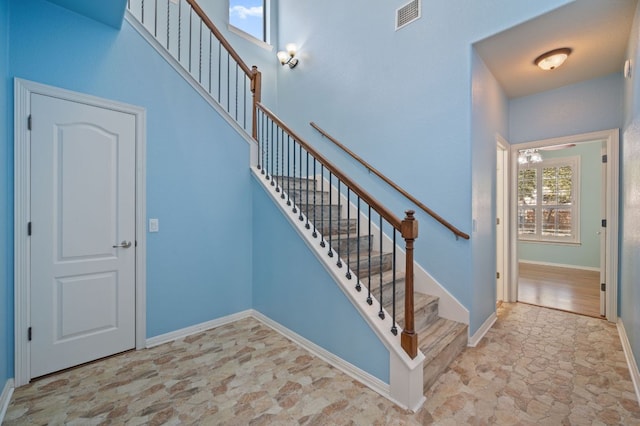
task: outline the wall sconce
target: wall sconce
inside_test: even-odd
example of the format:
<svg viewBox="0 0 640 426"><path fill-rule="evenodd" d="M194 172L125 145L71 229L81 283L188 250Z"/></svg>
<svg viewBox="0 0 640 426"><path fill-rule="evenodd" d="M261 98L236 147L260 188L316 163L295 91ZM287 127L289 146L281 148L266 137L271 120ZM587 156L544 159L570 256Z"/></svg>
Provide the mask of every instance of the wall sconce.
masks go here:
<svg viewBox="0 0 640 426"><path fill-rule="evenodd" d="M295 58L296 51L297 49L295 44L290 43L286 45L286 51L278 51L277 56L282 66L287 65L292 69L298 64L298 59Z"/></svg>
<svg viewBox="0 0 640 426"><path fill-rule="evenodd" d="M555 49L545 53L539 56L534 60L534 64L540 68L544 70L552 70L557 68L561 66L572 52L572 48L561 48L559 49Z"/></svg>

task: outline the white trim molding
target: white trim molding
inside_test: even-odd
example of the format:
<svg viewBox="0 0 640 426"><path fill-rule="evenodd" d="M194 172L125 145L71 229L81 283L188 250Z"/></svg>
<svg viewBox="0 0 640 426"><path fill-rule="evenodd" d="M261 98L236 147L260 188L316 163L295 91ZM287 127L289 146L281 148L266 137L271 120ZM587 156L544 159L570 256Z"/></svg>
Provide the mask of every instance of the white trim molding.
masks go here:
<svg viewBox="0 0 640 426"><path fill-rule="evenodd" d="M247 318L253 318L290 340L320 359L368 387L375 392L404 408L408 408L416 412L424 402L424 397L415 407L408 407L393 397L391 393L391 386L376 377L339 357L300 335L287 328L256 310L250 309L241 312L191 326L147 339L147 348L150 348L184 338L188 336L212 329Z"/></svg>
<svg viewBox="0 0 640 426"><path fill-rule="evenodd" d="M130 114L135 117L136 129L136 206L136 258L135 262L136 286L136 301L135 348L140 349L145 348L146 324L146 163L146 110L140 107L16 78L14 84L14 167L15 171L14 194L14 251L15 255L14 264L15 269L14 286L14 332L15 354L14 378L15 386L21 386L27 384L31 378L30 357L30 345L27 339L27 332L30 321L30 239L25 231L30 220L31 196L30 135L27 124L31 109L31 94L39 94Z"/></svg>
<svg viewBox="0 0 640 426"><path fill-rule="evenodd" d="M620 130L616 128L588 133L535 141L511 145L510 184L510 244L511 280L509 292L510 296L509 301L518 294L518 232L517 227L518 207L516 202L517 198L518 159L518 151L523 149L601 141L606 144L607 165L606 170L606 218L607 224L605 237L606 251L604 270L606 286L605 303L605 311L607 320L615 324L618 319L618 245L619 219L618 215L619 205L619 137Z"/></svg>
<svg viewBox="0 0 640 426"><path fill-rule="evenodd" d="M146 348L150 348L170 342L195 334L241 320L253 316L253 310L247 310L241 312L209 321L197 324L171 332L152 337L146 340Z"/></svg>
<svg viewBox="0 0 640 426"><path fill-rule="evenodd" d="M535 261L525 260L519 259L519 263L544 266L557 267L573 269L583 270L587 271L600 272L600 267L592 267L577 265L563 264L548 262Z"/></svg>
<svg viewBox="0 0 640 426"><path fill-rule="evenodd" d="M497 320L497 315L494 311L481 326L473 335L469 337L468 347L476 347L478 343L479 343L489 330L490 330Z"/></svg>
<svg viewBox="0 0 640 426"><path fill-rule="evenodd" d="M635 391L638 402L640 405L640 372L629 341L622 319L618 317L617 327L627 363Z"/></svg>
<svg viewBox="0 0 640 426"><path fill-rule="evenodd" d="M390 395L390 386L386 383L374 376L339 357L309 340L276 322L258 311L253 311L252 316L257 320L308 351L313 355L319 358L360 382L379 394L389 399L393 402L399 405L404 405L392 399Z"/></svg>
<svg viewBox="0 0 640 426"><path fill-rule="evenodd" d="M9 404L14 390L14 380L10 378L6 382L2 391L0 395L0 424L2 424Z"/></svg>

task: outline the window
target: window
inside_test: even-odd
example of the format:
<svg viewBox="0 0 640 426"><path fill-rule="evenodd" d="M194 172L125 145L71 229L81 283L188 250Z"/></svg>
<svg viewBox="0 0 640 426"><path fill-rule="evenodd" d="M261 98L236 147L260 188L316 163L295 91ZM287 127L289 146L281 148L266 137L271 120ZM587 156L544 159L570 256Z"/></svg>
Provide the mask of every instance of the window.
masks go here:
<svg viewBox="0 0 640 426"><path fill-rule="evenodd" d="M229 0L229 24L239 29L257 39L265 42L267 41L266 32L266 6L267 0Z"/></svg>
<svg viewBox="0 0 640 426"><path fill-rule="evenodd" d="M579 203L578 199L579 189L579 157L552 158L520 168L518 172L518 232L520 240L579 243Z"/></svg>

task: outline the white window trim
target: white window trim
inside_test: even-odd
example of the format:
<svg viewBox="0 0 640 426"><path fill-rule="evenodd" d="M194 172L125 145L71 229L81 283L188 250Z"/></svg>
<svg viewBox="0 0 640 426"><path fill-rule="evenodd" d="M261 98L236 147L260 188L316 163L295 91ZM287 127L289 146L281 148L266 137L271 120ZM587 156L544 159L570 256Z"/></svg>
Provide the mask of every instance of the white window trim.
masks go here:
<svg viewBox="0 0 640 426"><path fill-rule="evenodd" d="M536 235L527 234L521 236L518 229L518 239L524 242L566 244L577 245L581 244L580 231L580 156L571 156L569 157L551 158L545 159L539 163L527 166L523 166L518 170L535 168L537 170L536 177L536 191L538 191L536 198ZM542 216L541 212L544 208L542 201L542 195L539 191L542 189L543 168L551 166L558 166L561 165L568 165L572 167L572 195L571 214L572 220L571 237L542 236ZM517 210L520 211L520 205Z"/></svg>

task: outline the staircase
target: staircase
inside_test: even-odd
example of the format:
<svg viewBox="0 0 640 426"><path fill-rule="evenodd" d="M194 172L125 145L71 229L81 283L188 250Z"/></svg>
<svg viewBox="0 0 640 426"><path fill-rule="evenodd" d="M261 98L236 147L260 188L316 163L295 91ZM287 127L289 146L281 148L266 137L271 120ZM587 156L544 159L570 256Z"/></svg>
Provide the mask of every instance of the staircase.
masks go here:
<svg viewBox="0 0 640 426"><path fill-rule="evenodd" d="M422 393L426 392L467 344L467 325L439 317L439 298L413 291L413 242L417 235L417 222L410 211L404 221L380 203L297 135L261 103L261 74L256 67L248 67L202 10L195 0L174 0L163 2L146 2L142 0L128 0L128 12L137 21L136 28L157 50L170 56L169 62L233 126L256 142L250 163L257 164L256 173L273 197L281 199L300 222L322 250L322 256L315 250L322 263L336 265L344 275L333 277L343 290L349 285L354 303L364 313L363 306L376 323L370 322L389 347L391 367L389 389L382 392L409 409L419 407L423 400ZM439 221L444 222L419 202L411 201ZM423 365L423 388L421 394L419 386L419 365ZM406 242L404 254L396 239L398 234Z"/></svg>
<svg viewBox="0 0 640 426"><path fill-rule="evenodd" d="M310 219L312 225L327 243L331 240L335 259L341 258L359 280L360 291L366 293L371 288L371 304L377 304L381 301L385 314L395 316L399 328L404 327L404 272L398 270L395 274L395 286L393 278L393 253L376 251L375 236L363 230L358 234L357 219L345 217L346 206L338 204L336 199L329 205L330 198L329 189L317 190L320 185L317 179L274 176L273 180L280 190L281 195L299 201L298 206L303 216ZM439 317L438 312L439 298L414 291L414 302L415 329L419 337L419 349L425 356L423 367L423 392L427 391L450 364L467 346L468 334L468 325ZM396 311L393 315L394 295ZM288 186L289 194L285 192Z"/></svg>

